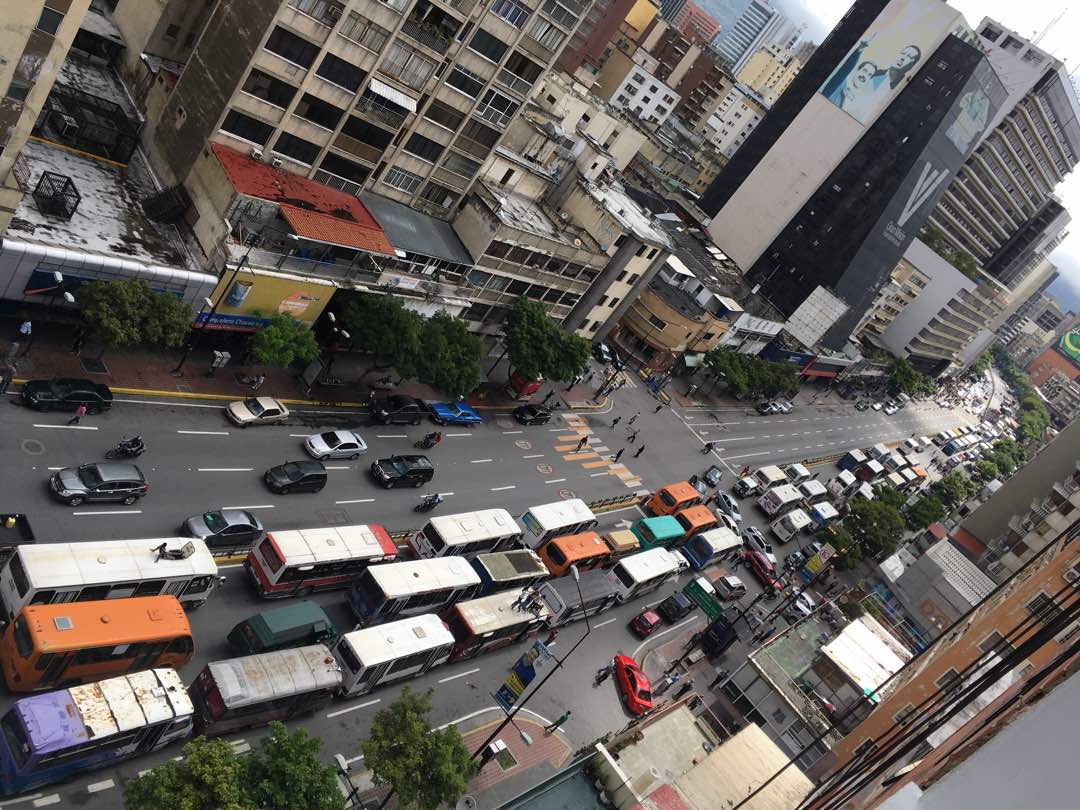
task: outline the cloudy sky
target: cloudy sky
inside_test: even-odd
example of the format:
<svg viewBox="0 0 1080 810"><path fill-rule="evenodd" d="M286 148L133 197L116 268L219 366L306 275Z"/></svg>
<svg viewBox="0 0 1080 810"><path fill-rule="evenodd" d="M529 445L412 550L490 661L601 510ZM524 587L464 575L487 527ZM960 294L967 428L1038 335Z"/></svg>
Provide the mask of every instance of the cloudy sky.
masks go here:
<svg viewBox="0 0 1080 810"><path fill-rule="evenodd" d="M1080 9L1066 11L1065 0L951 0L949 4L964 14L969 24L976 27L985 15L1032 40L1065 10L1064 16L1039 40L1039 46L1063 61L1069 70L1080 69ZM1051 260L1060 267L1061 279L1052 289L1065 304L1080 312L1080 171L1074 170L1056 190L1073 217L1070 227L1071 233L1053 255ZM792 19L808 23L807 36L818 43L851 5L851 0L776 0L776 5L786 11Z"/></svg>

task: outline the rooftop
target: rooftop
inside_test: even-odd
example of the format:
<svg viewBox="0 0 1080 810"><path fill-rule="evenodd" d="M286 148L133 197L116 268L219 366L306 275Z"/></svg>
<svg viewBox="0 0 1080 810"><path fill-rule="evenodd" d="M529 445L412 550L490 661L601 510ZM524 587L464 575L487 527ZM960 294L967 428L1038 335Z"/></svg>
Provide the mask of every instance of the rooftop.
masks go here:
<svg viewBox="0 0 1080 810"><path fill-rule="evenodd" d="M670 251L672 244L666 231L647 209L642 208L626 191L621 184L613 183L600 185L587 182L583 184L586 191L598 202L626 229L630 231L638 238L648 243L662 246Z"/></svg>
<svg viewBox="0 0 1080 810"><path fill-rule="evenodd" d="M822 652L847 674L851 681L866 692L874 692L896 672L900 670L912 656L911 652L903 647L872 617L864 616L844 627L838 637L823 647Z"/></svg>
<svg viewBox="0 0 1080 810"><path fill-rule="evenodd" d="M142 118L134 101L112 67L95 58L87 56L78 51L70 51L57 74L57 83L96 97L105 99L119 106L128 118L138 120ZM97 17L101 19L99 14L87 13L86 18Z"/></svg>
<svg viewBox="0 0 1080 810"><path fill-rule="evenodd" d="M362 201L386 235L392 246L396 249L471 266L475 262L449 223L422 213L391 199L365 191L361 196Z"/></svg>
<svg viewBox="0 0 1080 810"><path fill-rule="evenodd" d="M495 205L494 213L506 226L570 246L596 253L600 250L583 231L563 225L558 227L542 205L524 196L493 187L482 180L479 185Z"/></svg>
<svg viewBox="0 0 1080 810"><path fill-rule="evenodd" d="M943 576L956 591L973 607L988 596L996 586L995 582L966 557L957 547L947 540L943 540L936 543L927 550L926 555L940 566Z"/></svg>

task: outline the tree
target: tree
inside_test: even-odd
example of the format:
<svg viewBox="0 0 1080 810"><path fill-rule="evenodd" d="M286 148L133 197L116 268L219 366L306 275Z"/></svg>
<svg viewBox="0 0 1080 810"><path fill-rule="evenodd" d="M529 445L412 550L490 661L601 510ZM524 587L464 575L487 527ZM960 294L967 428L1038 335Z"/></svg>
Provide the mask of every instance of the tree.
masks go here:
<svg viewBox="0 0 1080 810"><path fill-rule="evenodd" d="M890 378L890 385L894 390L913 395L932 392L936 386L930 378L916 370L906 358L897 358L892 361L887 372Z"/></svg>
<svg viewBox="0 0 1080 810"><path fill-rule="evenodd" d="M480 361L481 343L478 337L468 332L465 321L441 311L424 321L420 336L420 350L416 361L420 380L435 387L447 395L455 397L464 397L476 387L481 378Z"/></svg>
<svg viewBox="0 0 1080 810"><path fill-rule="evenodd" d="M982 353L972 364L968 370L968 376L973 377L979 377L983 376L990 366L991 358L991 352L988 350Z"/></svg>
<svg viewBox="0 0 1080 810"><path fill-rule="evenodd" d="M507 350L512 368L525 379L536 380L542 376L550 380L571 380L582 372L587 364L589 352L589 342L580 336L565 330L549 316L543 305L520 296L511 307L504 324Z"/></svg>
<svg viewBox="0 0 1080 810"><path fill-rule="evenodd" d="M244 792L253 806L265 810L341 810L344 806L344 798L340 792L334 767L326 764L319 757L322 742L301 729L290 734L282 722L271 722L269 735L263 738L257 751L242 759L243 768L242 783Z"/></svg>
<svg viewBox="0 0 1080 810"><path fill-rule="evenodd" d="M362 295L351 300L342 313L342 322L349 334L351 341L374 356L372 370L381 366L392 366L404 377L412 377L416 375L415 361L419 353L419 340L423 320L419 314L406 308L400 298L390 295Z"/></svg>
<svg viewBox="0 0 1080 810"><path fill-rule="evenodd" d="M193 320L191 308L181 300L170 294L151 292L147 304L143 326L143 340L152 344L174 348L182 345L191 330Z"/></svg>
<svg viewBox="0 0 1080 810"><path fill-rule="evenodd" d="M79 297L83 316L94 339L109 347L117 348L146 344L173 347L181 345L192 326L193 314L189 307L171 294L153 291L143 279L134 278L114 281L93 280L80 286Z"/></svg>
<svg viewBox="0 0 1080 810"><path fill-rule="evenodd" d="M954 506L966 500L974 491L974 486L957 469L943 476L937 483L933 485L932 490L946 506Z"/></svg>
<svg viewBox="0 0 1080 810"><path fill-rule="evenodd" d="M997 478L1001 472L998 467L993 461L986 459L981 459L974 464L973 471L974 476L982 481L988 481Z"/></svg>
<svg viewBox="0 0 1080 810"><path fill-rule="evenodd" d="M938 497L932 494L925 494L918 499L906 510L905 517L908 528L914 531L920 531L926 528L932 523L939 521L945 516L945 506Z"/></svg>
<svg viewBox="0 0 1080 810"><path fill-rule="evenodd" d="M848 515L843 522L850 533L855 545L861 550L863 556L877 556L890 553L894 550L900 538L905 526L902 516L896 508L879 500L867 500L859 498L850 502Z"/></svg>
<svg viewBox="0 0 1080 810"><path fill-rule="evenodd" d="M921 230L919 236L924 243L968 278L974 280L978 278L978 264L971 254L949 242L944 233L934 225L927 224Z"/></svg>
<svg viewBox="0 0 1080 810"><path fill-rule="evenodd" d="M366 766L371 772L376 784L388 784L397 796L399 806L421 810L435 810L441 803L453 807L467 789L469 780L479 770L472 761L457 728L451 724L440 730L432 729L429 719L433 689L421 694L406 686L398 699L375 715L367 738L360 744Z"/></svg>
<svg viewBox="0 0 1080 810"><path fill-rule="evenodd" d="M837 552L830 563L833 567L842 570L853 570L862 559L862 552L856 543L850 531L841 524L835 524L831 530L819 529L815 536L819 541L830 544Z"/></svg>
<svg viewBox="0 0 1080 810"><path fill-rule="evenodd" d="M714 374L725 381L730 391L738 397L746 394L772 396L783 394L790 397L798 393L800 382L798 371L794 364L787 362L771 362L758 357L741 353L724 345L706 352L703 363Z"/></svg>
<svg viewBox="0 0 1080 810"><path fill-rule="evenodd" d="M1010 474L1017 468L1023 465L1026 460L1026 453L1023 447L1013 440L1005 438L997 441L992 447L986 458L994 463L1002 473Z"/></svg>
<svg viewBox="0 0 1080 810"><path fill-rule="evenodd" d="M166 761L139 778L127 780L124 784L124 803L126 810L244 810L256 810L256 806L247 801L242 788L243 767L232 746L225 740L200 737L184 745L181 761Z"/></svg>
<svg viewBox="0 0 1080 810"><path fill-rule="evenodd" d="M882 484L874 487L874 491L876 499L883 503L887 504L897 510L901 510L907 501L907 496L903 493L891 486Z"/></svg>
<svg viewBox="0 0 1080 810"><path fill-rule="evenodd" d="M311 330L296 321L286 313L274 313L267 324L253 334L250 341L249 350L251 356L257 364L286 368L297 360L309 362L319 357L320 349Z"/></svg>

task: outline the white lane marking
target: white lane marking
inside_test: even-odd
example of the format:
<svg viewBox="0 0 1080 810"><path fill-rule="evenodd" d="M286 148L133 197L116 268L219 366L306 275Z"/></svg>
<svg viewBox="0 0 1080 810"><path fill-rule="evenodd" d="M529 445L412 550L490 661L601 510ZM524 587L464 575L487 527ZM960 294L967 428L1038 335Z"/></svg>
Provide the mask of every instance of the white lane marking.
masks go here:
<svg viewBox="0 0 1080 810"><path fill-rule="evenodd" d="M654 639L682 628L701 619L700 615L689 617L684 621L665 630L651 634L650 636L636 647L630 657L636 659L641 649L651 642Z"/></svg>
<svg viewBox="0 0 1080 810"><path fill-rule="evenodd" d="M237 754L241 754L249 752L251 749L251 745L246 742L241 742L238 744L234 742L233 744L234 752Z"/></svg>
<svg viewBox="0 0 1080 810"><path fill-rule="evenodd" d="M444 437L468 437L474 435L471 433L466 433L448 433L444 434Z"/></svg>
<svg viewBox="0 0 1080 810"><path fill-rule="evenodd" d="M58 794L51 794L51 795L38 798L33 800L33 807L44 807L59 804L61 800L61 796Z"/></svg>
<svg viewBox="0 0 1080 810"><path fill-rule="evenodd" d="M508 486L494 487L489 491L501 491L505 490L516 489L516 485L506 485Z"/></svg>
<svg viewBox="0 0 1080 810"><path fill-rule="evenodd" d="M609 473L605 471L606 472L601 472L590 474L590 477L596 477L605 476L609 474Z"/></svg>
<svg viewBox="0 0 1080 810"><path fill-rule="evenodd" d="M225 436L230 435L230 431L213 431L191 430L177 430L175 433L187 435L204 435Z"/></svg>
<svg viewBox="0 0 1080 810"><path fill-rule="evenodd" d="M246 510L263 509L268 509L275 508L275 505L271 504L265 504L263 505L253 505L231 506L222 507L222 509Z"/></svg>
<svg viewBox="0 0 1080 810"><path fill-rule="evenodd" d="M407 434L376 434L376 438L408 438Z"/></svg>
<svg viewBox="0 0 1080 810"><path fill-rule="evenodd" d="M732 460L769 454L771 452L779 452L777 451L765 451L761 452L730 456L723 457L727 460ZM787 452L785 451L778 451L781 452Z"/></svg>
<svg viewBox="0 0 1080 810"><path fill-rule="evenodd" d="M108 789L114 787L115 783L111 778L103 781L90 784L86 787L88 792L93 793Z"/></svg>
<svg viewBox="0 0 1080 810"><path fill-rule="evenodd" d="M34 427L41 428L64 429L96 431L100 428L94 426L72 425L62 424L64 425L46 424L33 424Z"/></svg>
<svg viewBox="0 0 1080 810"><path fill-rule="evenodd" d="M371 498L365 499L355 499L335 501L335 504L339 505L346 504L363 503L367 503L374 502L375 499Z"/></svg>
<svg viewBox="0 0 1080 810"><path fill-rule="evenodd" d="M65 468L60 467L53 467L49 466L51 467L47 467L47 470L51 471L55 471L63 469Z"/></svg>
<svg viewBox="0 0 1080 810"><path fill-rule="evenodd" d="M564 482L568 479L564 478L559 478L555 479L546 480L544 484L551 484L555 483Z"/></svg>
<svg viewBox="0 0 1080 810"><path fill-rule="evenodd" d="M382 699L376 699L343 709L342 709L326 714L326 718L330 719L344 714L380 703Z"/></svg>
<svg viewBox="0 0 1080 810"><path fill-rule="evenodd" d="M72 512L72 515L79 516L102 515L113 515L136 514L142 514L142 510L113 510L111 511L93 511L89 512L85 511L78 511Z"/></svg>
<svg viewBox="0 0 1080 810"><path fill-rule="evenodd" d="M0 801L0 807L4 807L23 802L37 799L43 795L41 792L8 800Z"/></svg>
<svg viewBox="0 0 1080 810"><path fill-rule="evenodd" d="M544 456L544 454L533 454L529 455L525 455L521 457L524 459L530 459L539 458Z"/></svg>
<svg viewBox="0 0 1080 810"><path fill-rule="evenodd" d="M202 472L245 472L252 471L254 468L197 468L197 471Z"/></svg>
<svg viewBox="0 0 1080 810"><path fill-rule="evenodd" d="M613 623L619 619L613 618L594 625L594 630L604 626Z"/></svg>
<svg viewBox="0 0 1080 810"><path fill-rule="evenodd" d="M438 680L438 683L443 683L451 681L480 671L480 668L475 668L470 670L450 676L443 678Z"/></svg>
<svg viewBox="0 0 1080 810"><path fill-rule="evenodd" d="M514 435L523 433L525 431L519 430L512 430L510 431L503 431L503 435Z"/></svg>
<svg viewBox="0 0 1080 810"><path fill-rule="evenodd" d="M330 466L324 465L325 470L348 470L352 467L348 465L340 466Z"/></svg>
<svg viewBox="0 0 1080 810"><path fill-rule="evenodd" d="M216 568L223 569L234 568L238 568L243 567L244 563L233 563L229 564L218 564Z"/></svg>
<svg viewBox="0 0 1080 810"><path fill-rule="evenodd" d="M291 437L298 437L307 438L309 434L287 434Z"/></svg>
<svg viewBox="0 0 1080 810"><path fill-rule="evenodd" d="M481 459L471 460L470 463L488 463L493 461L493 459L489 458L485 458L487 459Z"/></svg>
<svg viewBox="0 0 1080 810"><path fill-rule="evenodd" d="M548 432L564 432L569 429L571 429L571 425L566 427L556 428L552 428L548 429Z"/></svg>

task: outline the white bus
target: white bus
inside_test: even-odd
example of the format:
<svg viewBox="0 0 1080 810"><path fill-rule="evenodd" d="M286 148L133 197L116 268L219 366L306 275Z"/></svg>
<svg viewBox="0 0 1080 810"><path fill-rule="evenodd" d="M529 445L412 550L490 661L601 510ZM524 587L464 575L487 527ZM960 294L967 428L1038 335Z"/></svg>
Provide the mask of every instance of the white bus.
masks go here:
<svg viewBox="0 0 1080 810"><path fill-rule="evenodd" d="M424 614L344 634L335 646L333 652L343 671L343 679L339 694L349 696L365 694L381 684L422 674L433 668L446 662L454 645L454 637L436 614Z"/></svg>
<svg viewBox="0 0 1080 810"><path fill-rule="evenodd" d="M581 533L595 528L598 522L593 512L583 500L575 498L532 507L520 518L526 529L525 540L528 546L534 550L549 540L556 537Z"/></svg>
<svg viewBox="0 0 1080 810"><path fill-rule="evenodd" d="M657 547L622 559L607 572L609 580L616 588L618 601L624 603L636 596L659 588L663 583L676 576L687 564L685 559L675 553L661 547Z"/></svg>
<svg viewBox="0 0 1080 810"><path fill-rule="evenodd" d="M425 560L390 563L368 567L354 583L348 594L348 600L355 616L364 624L371 624L391 618L423 612L436 611L479 586L482 580L467 560L452 556Z"/></svg>
<svg viewBox="0 0 1080 810"><path fill-rule="evenodd" d="M153 539L74 543L23 545L18 547L0 572L0 600L3 604L4 619L10 623L25 605L98 600L141 596L174 595L188 610L203 605L219 583L218 570L214 559L203 540L183 538L157 538ZM165 554L158 554L163 545Z"/></svg>
<svg viewBox="0 0 1080 810"><path fill-rule="evenodd" d="M417 557L426 558L450 556L473 557L478 554L501 551L515 546L523 535L516 522L509 512L503 509L488 509L478 511L434 517L410 541L410 546Z"/></svg>

